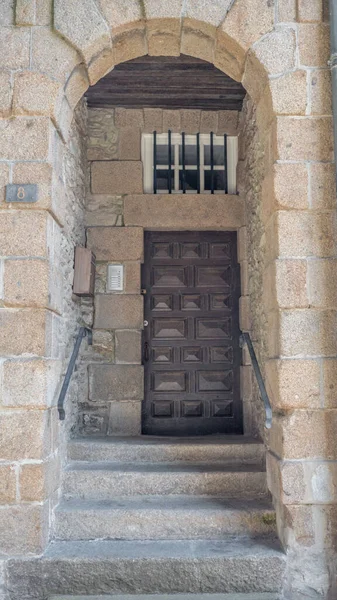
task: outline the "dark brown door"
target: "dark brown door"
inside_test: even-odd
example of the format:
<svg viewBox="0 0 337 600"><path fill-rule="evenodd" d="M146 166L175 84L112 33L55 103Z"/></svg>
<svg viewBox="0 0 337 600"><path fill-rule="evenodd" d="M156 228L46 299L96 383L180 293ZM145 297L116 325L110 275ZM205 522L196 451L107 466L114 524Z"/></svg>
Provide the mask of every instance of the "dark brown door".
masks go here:
<svg viewBox="0 0 337 600"><path fill-rule="evenodd" d="M143 360L145 367L145 398L143 406L143 433L154 435L187 436L220 433L242 433L242 410L239 387L239 371L240 359L238 309L239 287L239 267L237 263L236 236L235 232L145 232L145 258L142 283L145 303L145 323L143 341Z"/></svg>

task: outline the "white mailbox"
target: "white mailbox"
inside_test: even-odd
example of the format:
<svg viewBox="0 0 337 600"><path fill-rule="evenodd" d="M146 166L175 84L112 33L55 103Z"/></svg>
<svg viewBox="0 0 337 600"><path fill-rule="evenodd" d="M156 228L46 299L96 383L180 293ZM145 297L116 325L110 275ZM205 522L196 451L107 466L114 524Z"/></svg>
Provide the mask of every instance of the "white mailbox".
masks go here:
<svg viewBox="0 0 337 600"><path fill-rule="evenodd" d="M108 291L123 291L124 269L123 265L114 265L110 264L108 267L108 278L107 287Z"/></svg>

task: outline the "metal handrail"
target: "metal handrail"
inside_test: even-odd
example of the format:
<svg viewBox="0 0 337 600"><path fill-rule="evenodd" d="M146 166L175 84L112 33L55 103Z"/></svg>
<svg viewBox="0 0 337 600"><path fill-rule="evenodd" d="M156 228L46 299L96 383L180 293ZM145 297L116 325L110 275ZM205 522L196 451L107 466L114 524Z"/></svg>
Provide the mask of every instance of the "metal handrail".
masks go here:
<svg viewBox="0 0 337 600"><path fill-rule="evenodd" d="M88 344L92 346L92 329L85 327L81 327L79 330L73 350L67 369L62 387L59 395L57 407L58 406L59 420L64 420L65 416L64 403L67 392L71 378L79 351L81 343L84 337L88 336Z"/></svg>
<svg viewBox="0 0 337 600"><path fill-rule="evenodd" d="M250 334L247 332L242 332L240 336L240 347L242 348L246 344L248 348L254 372L259 387L260 393L264 404L266 417L265 424L266 429L270 429L272 425L272 409L271 405L265 386L257 359L255 351L253 345Z"/></svg>

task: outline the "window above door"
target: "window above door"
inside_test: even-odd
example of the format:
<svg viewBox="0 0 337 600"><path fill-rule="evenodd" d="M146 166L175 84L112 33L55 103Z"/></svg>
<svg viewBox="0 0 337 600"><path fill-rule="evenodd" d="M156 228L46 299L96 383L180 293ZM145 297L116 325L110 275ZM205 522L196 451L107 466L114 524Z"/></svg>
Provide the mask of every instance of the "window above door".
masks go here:
<svg viewBox="0 0 337 600"><path fill-rule="evenodd" d="M237 190L236 174L238 157L238 138L233 136L209 134L196 134L172 133L166 133L142 134L142 157L144 176L144 193L169 193L236 194Z"/></svg>

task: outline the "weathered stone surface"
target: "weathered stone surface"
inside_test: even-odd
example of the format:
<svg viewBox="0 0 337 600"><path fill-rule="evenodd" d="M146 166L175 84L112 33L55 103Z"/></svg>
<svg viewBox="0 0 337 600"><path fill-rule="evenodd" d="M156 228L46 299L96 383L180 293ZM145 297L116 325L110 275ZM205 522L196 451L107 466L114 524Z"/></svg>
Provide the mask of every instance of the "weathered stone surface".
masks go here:
<svg viewBox="0 0 337 600"><path fill-rule="evenodd" d="M289 28L277 30L264 36L261 40L254 45L253 51L257 58L263 65L267 72L272 75L280 74L292 69L295 67L295 62L296 42L294 29Z"/></svg>
<svg viewBox="0 0 337 600"><path fill-rule="evenodd" d="M110 160L117 159L118 155L118 131L114 122L114 109L106 108L97 109L93 108L89 108L88 113L88 128L87 151L87 156L88 160Z"/></svg>
<svg viewBox="0 0 337 600"><path fill-rule="evenodd" d="M59 384L62 364L57 360L26 359L24 360L5 360L3 364L3 391L2 402L4 406L12 407L29 406L51 406L55 398L55 393Z"/></svg>
<svg viewBox="0 0 337 600"><path fill-rule="evenodd" d="M1 333L0 346L0 350L3 356L17 356L23 353L30 355L44 356L48 357L51 353L51 338L47 336L51 334L51 316L49 312L42 309L3 309L0 313L0 329Z"/></svg>
<svg viewBox="0 0 337 600"><path fill-rule="evenodd" d="M229 11L222 28L226 33L240 44L246 50L263 35L272 30L274 22L274 3L267 0L237 0Z"/></svg>
<svg viewBox="0 0 337 600"><path fill-rule="evenodd" d="M0 163L0 209L4 208L5 206L4 202L5 198L5 187L9 181L9 164L4 163Z"/></svg>
<svg viewBox="0 0 337 600"><path fill-rule="evenodd" d="M278 159L285 160L331 161L333 156L332 122L330 117L318 118L306 118L298 119L290 117L277 117L277 131L276 150Z"/></svg>
<svg viewBox="0 0 337 600"><path fill-rule="evenodd" d="M178 133L181 131L181 116L180 111L172 110L163 110L163 131L166 132L170 129Z"/></svg>
<svg viewBox="0 0 337 600"><path fill-rule="evenodd" d="M89 367L89 397L91 401L98 402L128 400L141 400L144 394L143 383L143 367L136 365L100 365L96 364Z"/></svg>
<svg viewBox="0 0 337 600"><path fill-rule="evenodd" d="M194 551L191 557L191 544L177 541L127 542L60 542L52 545L47 554L46 559L14 560L9 563L9 584L14 600L41 600L48 596L50 590L57 594L67 593L69 589L69 580L73 581L73 593L82 594L131 594L160 594L161 598L168 590L172 591L173 580L175 592L179 593L242 592L251 592L252 588L259 593L266 591L281 589L286 563L284 556L275 544L256 540L214 541L196 541L193 545ZM118 569L118 579L110 577ZM157 577L160 570L161 578Z"/></svg>
<svg viewBox="0 0 337 600"><path fill-rule="evenodd" d="M0 71L0 116L5 117L9 116L11 110L12 96L12 90L10 73L6 71Z"/></svg>
<svg viewBox="0 0 337 600"><path fill-rule="evenodd" d="M89 228L87 234L87 245L95 254L97 261L118 261L129 260L133 261L142 260L143 254L143 229L139 227L124 227L122 228L108 227L102 228Z"/></svg>
<svg viewBox="0 0 337 600"><path fill-rule="evenodd" d="M65 94L69 104L71 108L75 108L75 107L86 91L89 87L89 83L86 69L82 66L74 69L69 78L66 84L65 89Z"/></svg>
<svg viewBox="0 0 337 600"><path fill-rule="evenodd" d="M142 193L143 189L143 172L142 163L137 161L94 161L91 167L91 191L95 194L131 194Z"/></svg>
<svg viewBox="0 0 337 600"><path fill-rule="evenodd" d="M312 24L307 23L298 25L299 56L300 64L304 66L315 67L326 67L329 59L330 50L329 33L329 28L327 24Z"/></svg>
<svg viewBox="0 0 337 600"><path fill-rule="evenodd" d="M25 28L10 28L0 27L0 68L11 69L24 69L29 67L30 32Z"/></svg>
<svg viewBox="0 0 337 600"><path fill-rule="evenodd" d="M120 161L126 160L131 161L129 160L141 161L141 130L133 127L134 128L124 128L120 130L119 135L119 151L118 156Z"/></svg>
<svg viewBox="0 0 337 600"><path fill-rule="evenodd" d="M85 217L87 227L94 226L119 226L123 224L122 220L123 210L123 201L121 196L99 195L87 197L87 203Z"/></svg>
<svg viewBox="0 0 337 600"><path fill-rule="evenodd" d="M124 266L125 270L125 294L140 294L141 280L141 266L140 262L133 262L127 261Z"/></svg>
<svg viewBox="0 0 337 600"><path fill-rule="evenodd" d="M124 199L124 215L125 225L155 228L167 228L172 227L173 229L208 228L218 229L220 225L223 229L236 229L244 223L242 199L236 196L216 196L190 195L183 197L162 195L157 195L129 196Z"/></svg>
<svg viewBox="0 0 337 600"><path fill-rule="evenodd" d="M16 475L14 466L6 465L0 465L0 505L5 504L9 504L15 502L16 498Z"/></svg>
<svg viewBox="0 0 337 600"><path fill-rule="evenodd" d="M202 112L201 110L200 129L200 133L208 133L212 132L216 133L218 128L218 112L212 111L207 111L203 110Z"/></svg>
<svg viewBox="0 0 337 600"><path fill-rule="evenodd" d="M122 62L134 59L147 54L147 43L145 26L142 22L134 24L132 23L123 31L116 31L113 37L113 44L115 60L116 65Z"/></svg>
<svg viewBox="0 0 337 600"><path fill-rule="evenodd" d="M169 3L160 3L156 0L144 0L144 11L147 19L171 18L175 18L180 21L182 8L183 0L173 0Z"/></svg>
<svg viewBox="0 0 337 600"><path fill-rule="evenodd" d="M297 408L320 408L321 404L320 381L320 364L318 360L308 360L304 359L288 360L282 360L276 359L267 361L265 366L266 372L266 381L271 400L274 409L287 410Z"/></svg>
<svg viewBox="0 0 337 600"><path fill-rule="evenodd" d="M18 506L4 507L0 510L0 543L3 554L16 555L34 553L38 554L42 552L47 541L48 534L45 520L46 516L46 512L45 507L41 506L27 505L16 505Z"/></svg>
<svg viewBox="0 0 337 600"><path fill-rule="evenodd" d="M326 408L337 408L337 377L336 362L337 362L335 358L328 359L323 359L322 363L323 375L323 384L324 406Z"/></svg>
<svg viewBox="0 0 337 600"><path fill-rule="evenodd" d="M210 4L206 3L202 0L187 0L184 11L187 17L206 22L216 27L218 27L222 22L231 6L231 0L215 0Z"/></svg>
<svg viewBox="0 0 337 600"><path fill-rule="evenodd" d="M115 332L116 342L116 362L123 364L141 364L141 332L132 330L119 330Z"/></svg>
<svg viewBox="0 0 337 600"><path fill-rule="evenodd" d="M181 24L179 20L166 18L162 19L155 19L147 21L147 29L148 51L149 55L154 56L180 56Z"/></svg>
<svg viewBox="0 0 337 600"><path fill-rule="evenodd" d="M49 303L49 271L50 267L48 262L44 260L7 260L5 261L4 278L3 284L4 286L4 301L7 306L23 306L48 307Z"/></svg>
<svg viewBox="0 0 337 600"><path fill-rule="evenodd" d="M87 354L90 361L97 360L107 362L111 362L114 360L115 350L115 343L114 336L113 332L109 331L99 330L93 330L93 341L92 346L88 346Z"/></svg>
<svg viewBox="0 0 337 600"><path fill-rule="evenodd" d="M61 36L68 40L73 46L79 50L87 63L88 64L92 58L107 48L111 47L111 39L109 29L96 4L93 0L83 0L80 4L75 0L54 0L54 26Z"/></svg>
<svg viewBox="0 0 337 600"><path fill-rule="evenodd" d="M144 114L142 109L127 109L119 107L115 109L115 123L117 128L143 128L144 122Z"/></svg>
<svg viewBox="0 0 337 600"><path fill-rule="evenodd" d="M119 401L121 402L110 402L109 415L108 435L119 436L117 435L124 436L124 435L131 436L136 436L141 434L141 402Z"/></svg>
<svg viewBox="0 0 337 600"><path fill-rule="evenodd" d="M46 117L38 117L34 118L24 117L19 117L14 119L4 119L0 121L0 134L2 142L0 149L0 159L9 160L44 160L48 158L49 154L49 146L51 131L52 131L49 119Z"/></svg>
<svg viewBox="0 0 337 600"><path fill-rule="evenodd" d="M307 261L303 260L287 259L277 260L273 266L275 270L276 297L277 305L284 308L303 308L307 307L311 304L309 300L309 291L307 287Z"/></svg>
<svg viewBox="0 0 337 600"><path fill-rule="evenodd" d="M332 115L332 101L331 78L330 70L318 70L311 73L311 113L314 115Z"/></svg>
<svg viewBox="0 0 337 600"><path fill-rule="evenodd" d="M56 113L55 109L58 102L61 97L62 90L59 82L54 81L44 74L28 71L16 74L14 81L13 104L13 110L16 115L46 115L54 117Z"/></svg>
<svg viewBox="0 0 337 600"><path fill-rule="evenodd" d="M48 449L49 445L47 423L47 411L37 410L22 410L10 411L0 411L0 421L2 434L0 441L0 446L1 456L3 460L11 460L16 461L26 459L42 459L44 454Z"/></svg>
<svg viewBox="0 0 337 600"><path fill-rule="evenodd" d="M237 136L238 132L239 116L239 111L218 111L218 121L217 134L220 135L224 134Z"/></svg>
<svg viewBox="0 0 337 600"><path fill-rule="evenodd" d="M46 467L43 462L39 464L25 464L20 467L19 483L20 489L20 499L24 501L42 501L45 497L45 478L46 474L45 471Z"/></svg>
<svg viewBox="0 0 337 600"><path fill-rule="evenodd" d="M30 25L36 25L36 0L17 0L15 10L15 22L17 26L21 25L25 26Z"/></svg>
<svg viewBox="0 0 337 600"><path fill-rule="evenodd" d="M48 257L49 232L50 228L53 219L44 211L30 211L18 210L16 211L2 211L0 214L0 224L1 252L3 256L29 256Z"/></svg>
<svg viewBox="0 0 337 600"><path fill-rule="evenodd" d="M163 130L163 115L164 111L162 109L152 108L144 108L144 124L143 131L149 133L153 133L153 131L157 131L160 134Z"/></svg>
<svg viewBox="0 0 337 600"><path fill-rule="evenodd" d="M143 325L143 299L141 296L120 294L98 294L95 299L95 327L99 329L119 329L123 328L142 329Z"/></svg>
<svg viewBox="0 0 337 600"><path fill-rule="evenodd" d="M319 22L323 20L323 4L322 0L298 0L298 20L301 22Z"/></svg>
<svg viewBox="0 0 337 600"><path fill-rule="evenodd" d="M277 20L280 22L296 22L297 16L297 0L279 0L277 8Z"/></svg>
<svg viewBox="0 0 337 600"><path fill-rule="evenodd" d="M336 253L336 224L333 213L303 213L299 211L279 211L276 219L278 243L278 253L280 257L303 257L310 256L323 257L334 257Z"/></svg>
<svg viewBox="0 0 337 600"><path fill-rule="evenodd" d="M52 0L36 0L36 25L46 26L51 24L52 18Z"/></svg>
<svg viewBox="0 0 337 600"><path fill-rule="evenodd" d="M39 71L49 75L63 82L68 79L73 70L80 61L80 58L76 50L58 35L50 30L50 28L39 27L34 29L32 35L32 67L35 71Z"/></svg>
<svg viewBox="0 0 337 600"><path fill-rule="evenodd" d="M310 166L311 178L311 204L314 209L334 209L336 206L336 189L334 171L334 165L332 164L317 163Z"/></svg>
<svg viewBox="0 0 337 600"><path fill-rule="evenodd" d="M181 53L198 58L213 63L214 59L215 43L215 35L216 31L214 27L205 23L188 18L184 18L183 23L181 41Z"/></svg>
<svg viewBox="0 0 337 600"><path fill-rule="evenodd" d="M291 357L310 356L314 357L318 355L327 356L335 355L337 344L337 339L335 331L337 317L335 311L312 309L294 309L280 311L280 328L277 349L277 355L281 355Z"/></svg>
<svg viewBox="0 0 337 600"><path fill-rule="evenodd" d="M276 114L299 115L305 115L307 106L307 72L304 70L297 70L276 79L272 79L270 82L270 89L272 97L273 109Z"/></svg>
<svg viewBox="0 0 337 600"><path fill-rule="evenodd" d="M336 309L337 299L337 261L328 259L308 260L308 282L310 306L324 308Z"/></svg>
<svg viewBox="0 0 337 600"><path fill-rule="evenodd" d="M274 178L274 191L276 207L280 209L307 209L309 205L308 200L308 169L306 165L300 164L276 164L274 167L273 180ZM285 186L283 183L287 182Z"/></svg>
<svg viewBox="0 0 337 600"><path fill-rule="evenodd" d="M0 21L3 27L7 26L11 26L14 25L15 9L14 4L14 0L3 0L0 6Z"/></svg>
<svg viewBox="0 0 337 600"><path fill-rule="evenodd" d="M228 75L237 81L241 81L243 76L245 60L245 52L241 45L219 28L217 34L214 61L214 65Z"/></svg>
<svg viewBox="0 0 337 600"><path fill-rule="evenodd" d="M199 110L181 110L181 128L185 133L194 134L200 131L200 127L201 111Z"/></svg>
<svg viewBox="0 0 337 600"><path fill-rule="evenodd" d="M112 2L109 0L98 0L98 4L109 25L110 25L111 30L144 18L144 16L141 3L137 0L129 0L126 2L123 0L115 0Z"/></svg>

